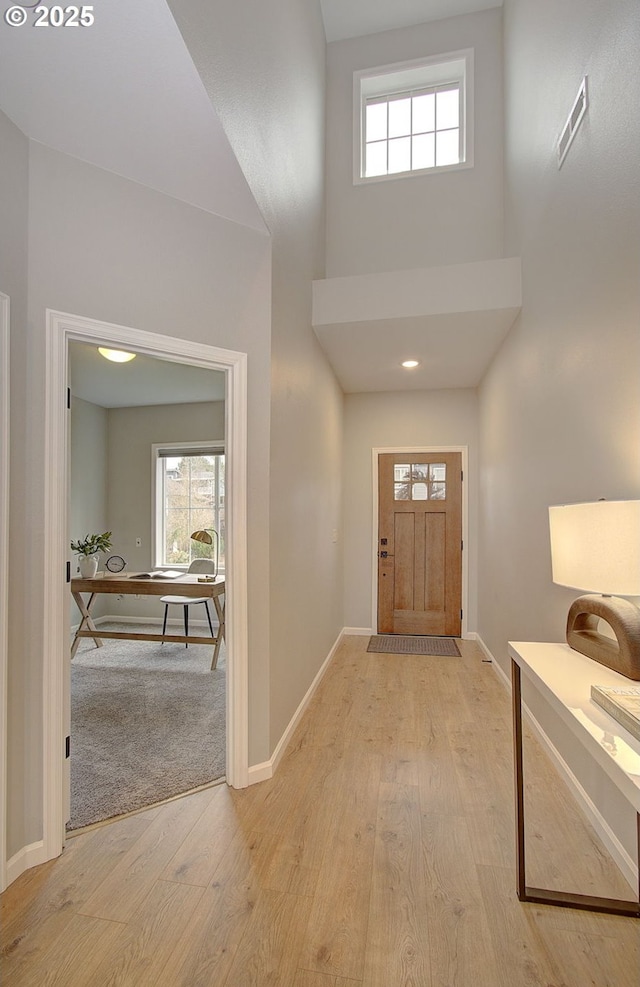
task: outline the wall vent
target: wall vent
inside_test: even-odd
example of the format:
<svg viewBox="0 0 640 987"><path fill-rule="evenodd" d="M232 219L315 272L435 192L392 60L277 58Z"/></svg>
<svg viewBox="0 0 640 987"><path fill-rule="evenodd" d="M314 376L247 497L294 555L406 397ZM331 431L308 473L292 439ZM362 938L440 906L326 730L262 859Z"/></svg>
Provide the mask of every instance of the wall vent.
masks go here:
<svg viewBox="0 0 640 987"><path fill-rule="evenodd" d="M586 75L582 81L577 95L567 120L557 143L558 167L560 168L588 107L587 80Z"/></svg>

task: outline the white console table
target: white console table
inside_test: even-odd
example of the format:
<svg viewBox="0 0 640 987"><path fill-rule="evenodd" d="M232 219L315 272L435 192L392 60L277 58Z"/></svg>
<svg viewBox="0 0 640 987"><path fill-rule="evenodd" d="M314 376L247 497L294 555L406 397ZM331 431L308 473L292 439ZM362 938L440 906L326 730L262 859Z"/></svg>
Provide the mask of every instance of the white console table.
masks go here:
<svg viewBox="0 0 640 987"><path fill-rule="evenodd" d="M530 887L526 885L525 868L524 785L523 770L522 696L522 675L539 692L636 810L637 817L638 851L640 862L640 742L590 698L591 684L619 687L630 684L627 678L573 650L567 644L509 642L509 653L511 658L516 806L517 891L519 900L640 917L640 876L637 900L633 901L582 895Z"/></svg>

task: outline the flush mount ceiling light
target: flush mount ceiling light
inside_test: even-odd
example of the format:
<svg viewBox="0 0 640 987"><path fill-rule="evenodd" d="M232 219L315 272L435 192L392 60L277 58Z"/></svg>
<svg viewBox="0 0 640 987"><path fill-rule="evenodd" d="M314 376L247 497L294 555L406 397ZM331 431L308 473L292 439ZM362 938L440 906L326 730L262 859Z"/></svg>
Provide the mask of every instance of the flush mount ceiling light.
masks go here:
<svg viewBox="0 0 640 987"><path fill-rule="evenodd" d="M102 347L98 347L98 351L105 359L118 363L125 363L134 359L137 354L129 352Z"/></svg>
<svg viewBox="0 0 640 987"><path fill-rule="evenodd" d="M419 361L413 359L409 359L402 362L402 367L408 369L412 369L419 366Z"/></svg>

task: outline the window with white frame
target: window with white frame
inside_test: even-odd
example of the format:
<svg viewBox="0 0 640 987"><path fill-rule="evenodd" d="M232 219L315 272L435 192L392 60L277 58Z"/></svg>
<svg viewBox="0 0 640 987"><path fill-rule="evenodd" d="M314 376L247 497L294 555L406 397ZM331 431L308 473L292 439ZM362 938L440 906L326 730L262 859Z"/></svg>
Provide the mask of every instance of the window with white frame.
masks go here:
<svg viewBox="0 0 640 987"><path fill-rule="evenodd" d="M354 148L354 181L358 183L438 170L468 167L472 164L472 69L473 53L471 49L432 58L354 73L354 130L358 141Z"/></svg>
<svg viewBox="0 0 640 987"><path fill-rule="evenodd" d="M153 445L155 486L154 497L155 532L155 553L154 564L159 567L187 567L193 559L213 557L216 543L209 545L193 540L190 535L196 530L215 529L219 537L219 570L224 572L225 541L225 459L223 442L210 444L176 443L169 445Z"/></svg>

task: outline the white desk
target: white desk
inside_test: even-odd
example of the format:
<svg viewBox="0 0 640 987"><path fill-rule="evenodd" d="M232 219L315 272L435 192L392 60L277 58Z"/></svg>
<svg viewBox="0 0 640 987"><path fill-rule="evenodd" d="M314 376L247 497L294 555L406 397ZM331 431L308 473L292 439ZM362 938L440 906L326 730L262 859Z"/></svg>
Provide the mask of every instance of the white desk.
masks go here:
<svg viewBox="0 0 640 987"><path fill-rule="evenodd" d="M522 900L640 917L640 886L637 901L601 898L527 887L525 875L524 793L522 746L522 708L521 675L525 677L547 702L631 804L637 813L638 851L640 857L640 742L590 698L591 685L624 686L630 684L627 678L573 650L567 644L510 642L509 651L512 662L512 687L516 796L518 898Z"/></svg>

